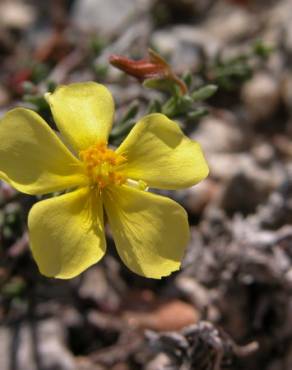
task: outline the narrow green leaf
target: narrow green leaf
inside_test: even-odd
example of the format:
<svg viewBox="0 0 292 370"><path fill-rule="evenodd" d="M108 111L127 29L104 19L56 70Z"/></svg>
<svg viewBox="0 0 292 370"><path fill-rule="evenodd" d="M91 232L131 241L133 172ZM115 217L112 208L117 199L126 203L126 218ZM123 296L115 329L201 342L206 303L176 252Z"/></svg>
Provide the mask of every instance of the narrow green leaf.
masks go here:
<svg viewBox="0 0 292 370"><path fill-rule="evenodd" d="M193 101L201 101L205 100L209 98L215 94L218 88L216 85L210 84L211 85L207 85L195 91L191 94Z"/></svg>

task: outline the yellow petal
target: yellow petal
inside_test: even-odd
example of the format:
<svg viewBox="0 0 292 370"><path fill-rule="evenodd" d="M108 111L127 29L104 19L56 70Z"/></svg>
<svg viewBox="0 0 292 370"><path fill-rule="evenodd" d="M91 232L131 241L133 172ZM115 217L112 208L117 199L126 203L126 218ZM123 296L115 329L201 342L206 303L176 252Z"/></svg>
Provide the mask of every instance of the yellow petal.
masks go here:
<svg viewBox="0 0 292 370"><path fill-rule="evenodd" d="M161 114L151 114L140 120L134 127L128 136L117 150L117 153L124 155L127 159L127 163L124 165L123 170L129 178L136 180L143 180L151 187L165 189L178 189L188 187L193 185L204 179L208 174L208 166L205 159L199 144L191 140L183 134L177 123L170 120L165 116Z"/></svg>
<svg viewBox="0 0 292 370"><path fill-rule="evenodd" d="M118 253L123 261L129 269L140 275L151 278L160 278L168 275L172 272L179 269L184 252L185 247L189 239L189 229L187 215L184 209L178 204L171 199L146 192L125 186L113 187L105 191L104 198L106 210Z"/></svg>
<svg viewBox="0 0 292 370"><path fill-rule="evenodd" d="M53 277L65 279L71 278L76 276L93 264L99 261L104 255L106 248L104 236L103 217L102 204L100 198L95 194L91 193L88 188L83 188L76 191L57 197L42 201L34 205L30 212L28 223L29 227L30 243L33 255L38 265L40 272L49 277Z"/></svg>
<svg viewBox="0 0 292 370"><path fill-rule="evenodd" d="M17 189L22 192L30 194L42 194L61 190L80 185L86 180L83 172L83 168L81 162L75 158L41 117L31 110L20 108L16 108L5 115L0 121L0 178L8 182Z"/></svg>
<svg viewBox="0 0 292 370"><path fill-rule="evenodd" d="M111 94L107 88L102 85L92 82L76 83L57 88L55 92L46 96L51 108L53 116L60 131L63 135L77 152L90 146L101 140L107 141L108 135L111 129L114 112L114 103Z"/></svg>

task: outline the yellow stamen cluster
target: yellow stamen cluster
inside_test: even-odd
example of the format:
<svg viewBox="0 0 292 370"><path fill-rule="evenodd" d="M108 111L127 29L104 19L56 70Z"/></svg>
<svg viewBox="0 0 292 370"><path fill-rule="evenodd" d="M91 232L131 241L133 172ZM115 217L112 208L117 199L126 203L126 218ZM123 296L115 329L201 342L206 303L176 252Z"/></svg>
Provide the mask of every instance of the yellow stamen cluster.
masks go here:
<svg viewBox="0 0 292 370"><path fill-rule="evenodd" d="M119 166L127 161L126 160L125 157L114 152L112 149L108 148L105 142L100 142L96 144L91 146L87 149L80 152L79 154L81 159L84 163L87 174L93 186L94 185L98 185L99 191L109 185L122 185L126 181L126 177L121 173L119 171Z"/></svg>

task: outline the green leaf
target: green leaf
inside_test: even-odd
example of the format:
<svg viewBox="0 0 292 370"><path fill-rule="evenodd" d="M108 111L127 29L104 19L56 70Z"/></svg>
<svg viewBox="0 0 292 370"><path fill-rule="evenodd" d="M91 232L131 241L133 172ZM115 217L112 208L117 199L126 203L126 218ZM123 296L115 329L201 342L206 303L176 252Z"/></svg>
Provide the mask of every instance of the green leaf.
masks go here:
<svg viewBox="0 0 292 370"><path fill-rule="evenodd" d="M181 115L186 113L191 109L193 104L193 100L191 96L187 95L183 95L183 96L176 97L178 96L172 97L163 105L162 109L162 113L166 115L171 118L173 118Z"/></svg>
<svg viewBox="0 0 292 370"><path fill-rule="evenodd" d="M214 95L218 89L219 88L215 85L211 84L209 85L207 85L195 91L191 94L193 101L202 101L207 99Z"/></svg>
<svg viewBox="0 0 292 370"><path fill-rule="evenodd" d="M191 73L189 72L185 73L182 77L182 80L185 82L186 86L190 89L192 85L193 81L193 77Z"/></svg>
<svg viewBox="0 0 292 370"><path fill-rule="evenodd" d="M162 109L161 102L155 99L151 101L147 110L147 114L156 113L161 113L162 111Z"/></svg>
<svg viewBox="0 0 292 370"><path fill-rule="evenodd" d="M116 142L117 140L121 142L124 137L128 134L135 124L136 122L132 120L130 120L121 125L119 124L115 125L110 135L110 141L114 141Z"/></svg>
<svg viewBox="0 0 292 370"><path fill-rule="evenodd" d="M37 111L49 110L49 106L47 102L43 96L41 95L34 95L26 94L22 97L24 101L32 104L35 105Z"/></svg>
<svg viewBox="0 0 292 370"><path fill-rule="evenodd" d="M261 40L256 40L256 41L253 46L253 50L254 54L263 59L266 59L273 53L274 49L272 46L268 45L267 45Z"/></svg>
<svg viewBox="0 0 292 370"><path fill-rule="evenodd" d="M205 107L198 107L197 109L191 112L187 115L187 118L190 120L196 120L205 116L209 114L209 110Z"/></svg>
<svg viewBox="0 0 292 370"><path fill-rule="evenodd" d="M176 91L177 85L175 81L170 79L165 78L149 78L151 79L147 79L143 82L143 86L147 88L156 90L169 92L173 95Z"/></svg>

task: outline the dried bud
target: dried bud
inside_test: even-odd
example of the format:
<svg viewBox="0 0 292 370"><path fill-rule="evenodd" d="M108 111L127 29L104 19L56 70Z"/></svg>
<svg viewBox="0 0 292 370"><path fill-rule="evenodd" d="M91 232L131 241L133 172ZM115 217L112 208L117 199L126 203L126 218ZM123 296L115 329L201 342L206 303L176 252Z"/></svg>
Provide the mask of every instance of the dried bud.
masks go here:
<svg viewBox="0 0 292 370"><path fill-rule="evenodd" d="M168 73L168 68L161 64L155 62L150 59L132 60L126 57L122 56L115 55L111 55L109 59L110 63L114 66L128 74L136 78L141 81L151 78L165 78Z"/></svg>
<svg viewBox="0 0 292 370"><path fill-rule="evenodd" d="M115 55L110 55L109 60L110 64L123 71L127 74L137 78L140 82L155 81L155 87L155 88L159 88L160 85L162 89L170 84L174 84L179 86L181 93L184 94L187 92L187 88L184 82L178 77L174 73L169 65L160 55L153 51L154 50L149 49L149 57L144 59L138 60L133 60L123 56ZM154 84L149 84L152 88ZM166 81L168 84L165 84Z"/></svg>

